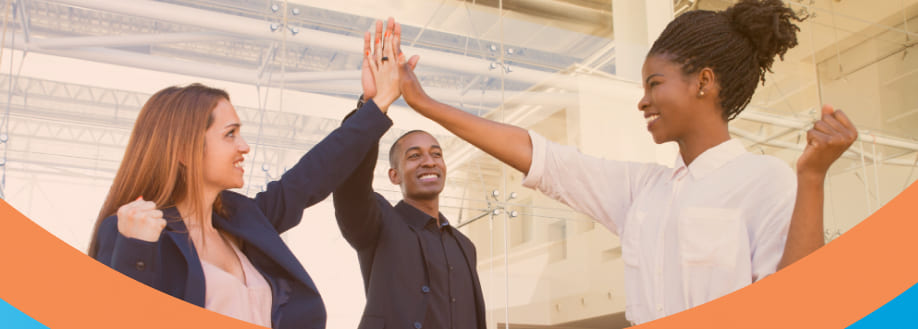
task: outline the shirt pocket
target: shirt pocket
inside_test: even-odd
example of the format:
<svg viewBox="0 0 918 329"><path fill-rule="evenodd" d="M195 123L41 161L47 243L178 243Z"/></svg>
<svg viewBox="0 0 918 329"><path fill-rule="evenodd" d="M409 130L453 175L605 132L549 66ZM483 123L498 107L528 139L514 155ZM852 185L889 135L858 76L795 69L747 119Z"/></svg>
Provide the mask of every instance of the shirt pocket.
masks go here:
<svg viewBox="0 0 918 329"><path fill-rule="evenodd" d="M714 266L729 269L735 268L739 249L741 226L740 211L734 208L712 208L692 207L683 210L679 218L679 246L684 264L688 266Z"/></svg>

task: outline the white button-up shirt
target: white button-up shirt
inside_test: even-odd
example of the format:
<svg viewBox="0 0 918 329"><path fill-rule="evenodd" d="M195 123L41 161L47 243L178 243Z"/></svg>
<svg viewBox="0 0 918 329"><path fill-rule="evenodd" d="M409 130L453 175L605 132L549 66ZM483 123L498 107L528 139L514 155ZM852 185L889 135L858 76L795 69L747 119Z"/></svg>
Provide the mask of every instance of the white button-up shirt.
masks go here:
<svg viewBox="0 0 918 329"><path fill-rule="evenodd" d="M748 153L739 141L732 139L705 151L688 166L678 157L674 168L653 164L606 160L584 155L573 147L556 144L530 130L533 149L532 164L522 184L540 191L593 218L621 237L622 257L625 266L626 316L631 322L642 323L682 311L730 293L774 272L782 256L795 199L796 179L791 169L778 158Z"/></svg>

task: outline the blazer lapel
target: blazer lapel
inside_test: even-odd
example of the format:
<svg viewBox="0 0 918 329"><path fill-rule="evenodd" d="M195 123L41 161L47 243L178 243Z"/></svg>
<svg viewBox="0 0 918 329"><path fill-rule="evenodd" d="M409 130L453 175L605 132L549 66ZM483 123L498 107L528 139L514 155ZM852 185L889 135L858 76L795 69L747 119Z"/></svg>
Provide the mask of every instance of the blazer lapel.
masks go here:
<svg viewBox="0 0 918 329"><path fill-rule="evenodd" d="M186 227L176 207L163 209L163 216L167 221L166 234L181 252L186 262L188 273L186 280L186 295L184 299L190 303L203 307L205 300L205 286L203 269L199 258L192 244Z"/></svg>
<svg viewBox="0 0 918 329"><path fill-rule="evenodd" d="M318 290L311 278L292 252L283 241L273 228L265 222L256 220L253 218L249 220L243 220L237 216L227 219L215 213L213 213L213 222L216 227L225 230L246 243L250 244L269 256L274 262L280 265L295 278L301 281L308 287L318 293Z"/></svg>

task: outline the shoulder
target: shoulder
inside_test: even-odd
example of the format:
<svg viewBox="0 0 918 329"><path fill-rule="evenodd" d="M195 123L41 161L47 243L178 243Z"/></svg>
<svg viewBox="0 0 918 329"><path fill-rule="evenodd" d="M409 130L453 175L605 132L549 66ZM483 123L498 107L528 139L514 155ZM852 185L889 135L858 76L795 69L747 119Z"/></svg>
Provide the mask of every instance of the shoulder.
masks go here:
<svg viewBox="0 0 918 329"><path fill-rule="evenodd" d="M253 202L254 200L242 194L227 190L221 191L221 196L225 202Z"/></svg>
<svg viewBox="0 0 918 329"><path fill-rule="evenodd" d="M227 190L221 191L221 196L223 203L224 207L231 212L237 210L252 207L257 207L255 200L244 195L243 194Z"/></svg>
<svg viewBox="0 0 918 329"><path fill-rule="evenodd" d="M770 155L763 155L751 153L747 153L739 159L742 167L755 182L759 186L768 191L775 193L785 193L789 190L794 191L796 188L796 175L789 165L785 161Z"/></svg>

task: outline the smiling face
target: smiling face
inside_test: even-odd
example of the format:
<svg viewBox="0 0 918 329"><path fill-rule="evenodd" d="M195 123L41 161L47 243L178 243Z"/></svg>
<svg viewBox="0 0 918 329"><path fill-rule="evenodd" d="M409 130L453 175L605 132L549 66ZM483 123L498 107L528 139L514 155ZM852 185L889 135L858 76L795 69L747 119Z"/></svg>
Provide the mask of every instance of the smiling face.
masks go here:
<svg viewBox="0 0 918 329"><path fill-rule="evenodd" d="M389 176L391 183L400 185L404 199L415 200L430 200L438 197L445 185L446 168L441 149L436 139L426 132L418 131L409 134L400 139L393 150L393 158L396 159L394 168L389 169Z"/></svg>
<svg viewBox="0 0 918 329"><path fill-rule="evenodd" d="M205 132L204 161L204 167L203 176L205 189L220 191L231 188L238 188L243 186L243 179L244 171L242 164L244 159L243 155L249 152L249 146L240 135L240 121L233 106L226 100L220 100L212 112L213 121Z"/></svg>
<svg viewBox="0 0 918 329"><path fill-rule="evenodd" d="M701 107L701 97L699 97L699 90L704 90L711 97L715 97L709 88L703 88L696 75L685 75L680 65L669 60L663 55L654 55L645 60L642 71L644 95L638 104L638 109L642 111L647 123L647 128L656 143L660 144L665 142L681 140L698 126L694 123L700 113L694 109Z"/></svg>

